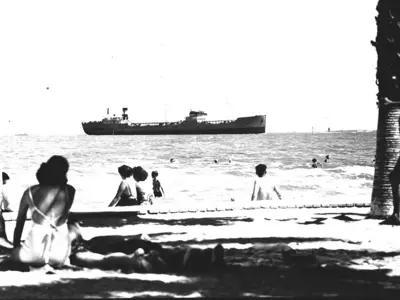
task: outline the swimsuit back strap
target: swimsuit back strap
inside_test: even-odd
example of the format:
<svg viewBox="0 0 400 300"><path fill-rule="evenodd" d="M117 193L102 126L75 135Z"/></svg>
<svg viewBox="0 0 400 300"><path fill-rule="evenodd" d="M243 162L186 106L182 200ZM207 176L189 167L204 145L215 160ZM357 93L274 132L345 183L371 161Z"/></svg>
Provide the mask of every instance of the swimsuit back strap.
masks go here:
<svg viewBox="0 0 400 300"><path fill-rule="evenodd" d="M34 204L33 200L32 191L31 193L31 189L29 186L28 192L29 194L32 207L33 210L40 214L45 221L54 229L57 231L57 227L51 219L46 215ZM60 189L55 196L53 200L54 202L54 200L57 196L61 189Z"/></svg>

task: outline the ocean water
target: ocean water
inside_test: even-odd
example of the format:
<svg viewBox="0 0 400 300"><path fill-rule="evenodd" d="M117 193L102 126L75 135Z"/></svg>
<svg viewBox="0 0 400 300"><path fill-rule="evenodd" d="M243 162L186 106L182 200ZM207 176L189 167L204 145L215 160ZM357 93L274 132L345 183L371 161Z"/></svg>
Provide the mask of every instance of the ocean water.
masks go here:
<svg viewBox="0 0 400 300"><path fill-rule="evenodd" d="M73 207L106 207L114 196L121 181L117 169L122 164L145 167L149 174L147 185L151 188L151 171L155 170L159 171L159 179L166 193L166 199L159 199L163 203L177 204L185 203L224 202L234 198L238 201L249 201L255 177L255 166L260 163L267 164L269 177L279 189L284 199L293 199L300 201L307 199L316 199L322 202L340 198L370 201L373 178L376 141L376 132L335 132L331 133L271 133L255 135L226 135L134 136L89 136L85 135L61 136L12 135L0 137L1 162L5 171L10 175L11 179L6 187L13 207L17 209L23 190L36 182L35 174L40 164L55 154L64 156L70 161L69 181L77 190L76 199ZM311 169L311 159L315 157L321 162L328 153L331 159L323 168ZM175 159L175 163L170 163L171 158Z"/></svg>

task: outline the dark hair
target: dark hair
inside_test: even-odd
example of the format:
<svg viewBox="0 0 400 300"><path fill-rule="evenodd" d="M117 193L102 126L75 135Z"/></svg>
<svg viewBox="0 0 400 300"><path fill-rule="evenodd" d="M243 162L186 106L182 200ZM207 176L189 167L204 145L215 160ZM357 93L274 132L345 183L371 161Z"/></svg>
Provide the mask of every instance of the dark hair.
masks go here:
<svg viewBox="0 0 400 300"><path fill-rule="evenodd" d="M132 176L133 172L133 169L130 167L126 165L123 165L118 168L118 171L121 176L126 178Z"/></svg>
<svg viewBox="0 0 400 300"><path fill-rule="evenodd" d="M262 177L265 173L267 169L267 166L264 164L259 164L255 167L256 173L259 177Z"/></svg>
<svg viewBox="0 0 400 300"><path fill-rule="evenodd" d="M152 171L151 175L153 178L158 176L159 175L158 171Z"/></svg>
<svg viewBox="0 0 400 300"><path fill-rule="evenodd" d="M2 173L2 179L3 181L7 180L11 179L10 178L7 173L3 172Z"/></svg>
<svg viewBox="0 0 400 300"><path fill-rule="evenodd" d="M61 156L55 155L50 158L46 163L42 163L36 174L37 179L41 185L59 185L66 184L68 180L67 179L66 175L68 171L69 167L69 163L68 163L67 159Z"/></svg>
<svg viewBox="0 0 400 300"><path fill-rule="evenodd" d="M317 160L318 159L314 158L312 160L313 163L317 162Z"/></svg>
<svg viewBox="0 0 400 300"><path fill-rule="evenodd" d="M139 182L140 181L145 181L147 179L148 175L147 171L146 171L140 166L138 166L133 168L133 176L135 180Z"/></svg>

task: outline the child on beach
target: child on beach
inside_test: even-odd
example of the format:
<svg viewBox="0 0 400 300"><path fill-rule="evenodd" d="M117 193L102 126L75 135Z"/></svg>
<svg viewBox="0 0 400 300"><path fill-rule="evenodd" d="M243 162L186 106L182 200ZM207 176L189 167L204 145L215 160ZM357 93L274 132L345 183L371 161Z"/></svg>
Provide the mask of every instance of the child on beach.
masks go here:
<svg viewBox="0 0 400 300"><path fill-rule="evenodd" d="M274 200L274 194L276 194L279 199L280 201L281 199L281 195L277 189L276 186L272 185L269 183L266 175L267 171L267 166L264 164L260 164L255 167L256 173L258 177L254 182L253 191L251 198L251 201L258 200Z"/></svg>
<svg viewBox="0 0 400 300"><path fill-rule="evenodd" d="M157 171L153 171L151 175L152 175L153 181L153 191L154 197L160 197L164 196L165 199L165 193L162 187L160 182L157 178L159 174L158 173Z"/></svg>

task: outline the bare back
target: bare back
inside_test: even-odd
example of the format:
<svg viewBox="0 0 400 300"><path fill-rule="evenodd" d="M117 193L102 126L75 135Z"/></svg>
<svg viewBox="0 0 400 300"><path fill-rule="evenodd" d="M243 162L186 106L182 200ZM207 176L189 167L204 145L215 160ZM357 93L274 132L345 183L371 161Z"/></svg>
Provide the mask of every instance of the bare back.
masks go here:
<svg viewBox="0 0 400 300"><path fill-rule="evenodd" d="M39 213L41 212L47 217L48 217L58 226L62 224L67 220L69 211L71 207L74 198L75 190L72 186L68 185L60 186L44 186L37 185L30 187L31 192L31 196L32 196L30 205L32 212L32 220L38 224L42 224L44 217Z"/></svg>
<svg viewBox="0 0 400 300"><path fill-rule="evenodd" d="M266 176L262 177L258 177L254 182L254 186L253 193L254 200L273 200L274 196L273 187L268 181Z"/></svg>

